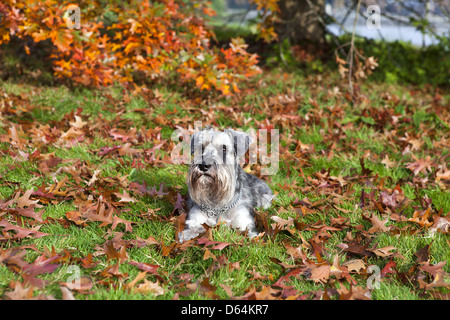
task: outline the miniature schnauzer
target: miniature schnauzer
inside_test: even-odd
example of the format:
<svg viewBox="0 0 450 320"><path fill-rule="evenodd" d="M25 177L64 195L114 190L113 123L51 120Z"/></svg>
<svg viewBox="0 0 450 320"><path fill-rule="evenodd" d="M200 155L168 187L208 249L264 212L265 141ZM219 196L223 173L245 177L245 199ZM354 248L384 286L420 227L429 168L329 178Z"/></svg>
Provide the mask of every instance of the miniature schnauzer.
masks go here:
<svg viewBox="0 0 450 320"><path fill-rule="evenodd" d="M243 171L239 162L248 149L251 142L248 134L231 129L227 129L222 132L208 127L193 134L191 141L191 153L194 157L189 170L187 181L189 195L187 204L189 209L184 230L178 234L179 241L183 242L196 237L206 230L201 224L212 226L223 220L227 225L242 231L247 231L250 238L256 236L254 208L261 207L265 209L269 208L274 197L272 191L266 183L254 176Z"/></svg>

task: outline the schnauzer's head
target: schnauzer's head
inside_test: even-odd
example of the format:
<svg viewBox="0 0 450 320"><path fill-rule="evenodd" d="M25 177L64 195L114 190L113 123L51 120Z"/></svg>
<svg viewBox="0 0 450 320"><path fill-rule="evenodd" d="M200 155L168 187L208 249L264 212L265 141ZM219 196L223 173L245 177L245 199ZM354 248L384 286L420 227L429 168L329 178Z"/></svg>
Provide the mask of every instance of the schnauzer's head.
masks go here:
<svg viewBox="0 0 450 320"><path fill-rule="evenodd" d="M187 180L188 189L192 200L198 204L203 204L209 207L222 207L232 200L236 186L236 176L239 164L239 159L245 154L249 147L250 143L250 136L245 133L236 131L232 129L227 129L222 132L209 127L197 132L191 137L191 153L193 157Z"/></svg>

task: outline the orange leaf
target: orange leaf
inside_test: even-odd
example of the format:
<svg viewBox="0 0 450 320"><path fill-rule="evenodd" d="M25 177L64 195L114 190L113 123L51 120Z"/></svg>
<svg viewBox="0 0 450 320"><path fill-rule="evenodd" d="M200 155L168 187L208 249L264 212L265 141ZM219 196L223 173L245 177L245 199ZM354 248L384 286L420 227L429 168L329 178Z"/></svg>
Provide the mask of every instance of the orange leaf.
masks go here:
<svg viewBox="0 0 450 320"><path fill-rule="evenodd" d="M201 88L204 82L204 80L203 76L200 76L196 78L196 83L197 87Z"/></svg>

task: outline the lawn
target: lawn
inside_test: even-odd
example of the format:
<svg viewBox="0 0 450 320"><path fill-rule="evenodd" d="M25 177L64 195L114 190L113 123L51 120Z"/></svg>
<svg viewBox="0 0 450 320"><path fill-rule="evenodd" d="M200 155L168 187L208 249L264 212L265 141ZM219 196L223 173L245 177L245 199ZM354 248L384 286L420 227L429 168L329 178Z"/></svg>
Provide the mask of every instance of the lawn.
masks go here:
<svg viewBox="0 0 450 320"><path fill-rule="evenodd" d="M228 98L159 85L152 90L144 89L128 92L118 86L100 90L53 87L0 81L0 299L46 298L67 299L296 299L444 299L449 297L450 217L450 129L450 93L428 86L390 85L368 81L360 85L357 103L352 102L338 73L305 75L266 70L241 88L241 92ZM187 165L174 165L170 153L179 141L172 141L172 133L181 127L193 134L194 120L222 129L278 129L280 134L279 170L273 175L261 175L262 164L243 165L245 170L265 180L277 195L271 208L256 212L260 235L251 241L244 234L221 225L213 227L197 239L181 244L176 241L177 231L184 225Z"/></svg>

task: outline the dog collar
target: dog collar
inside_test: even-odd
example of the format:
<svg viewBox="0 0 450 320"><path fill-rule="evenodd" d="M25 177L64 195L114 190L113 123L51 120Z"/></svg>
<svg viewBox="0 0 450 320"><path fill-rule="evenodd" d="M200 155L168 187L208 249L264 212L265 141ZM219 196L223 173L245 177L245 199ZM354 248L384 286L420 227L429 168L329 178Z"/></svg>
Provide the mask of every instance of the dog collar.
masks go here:
<svg viewBox="0 0 450 320"><path fill-rule="evenodd" d="M232 203L225 207L221 208L211 208L203 204L200 205L201 210L207 214L209 218L211 218L218 215L226 213L227 211L236 205L239 201L241 197L242 193L242 188L241 188L237 197Z"/></svg>

